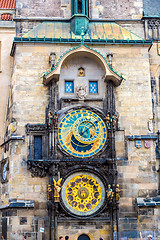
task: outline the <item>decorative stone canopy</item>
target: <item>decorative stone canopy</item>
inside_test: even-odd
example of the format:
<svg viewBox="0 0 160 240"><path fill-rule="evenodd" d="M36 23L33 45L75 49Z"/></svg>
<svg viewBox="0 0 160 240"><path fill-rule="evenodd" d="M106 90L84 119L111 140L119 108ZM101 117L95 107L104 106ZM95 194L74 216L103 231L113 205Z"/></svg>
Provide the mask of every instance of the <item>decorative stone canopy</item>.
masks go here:
<svg viewBox="0 0 160 240"><path fill-rule="evenodd" d="M104 72L104 80L109 81L107 80L112 80L116 86L120 85L123 78L121 73L121 75L120 75L116 72L101 53L96 50L85 45L80 45L80 46L70 49L60 57L60 58L53 69L43 75L43 83L46 85L52 80L58 81L59 79L61 69L62 65L66 59L74 55L77 55L77 57L82 56L87 56L95 60L102 68Z"/></svg>

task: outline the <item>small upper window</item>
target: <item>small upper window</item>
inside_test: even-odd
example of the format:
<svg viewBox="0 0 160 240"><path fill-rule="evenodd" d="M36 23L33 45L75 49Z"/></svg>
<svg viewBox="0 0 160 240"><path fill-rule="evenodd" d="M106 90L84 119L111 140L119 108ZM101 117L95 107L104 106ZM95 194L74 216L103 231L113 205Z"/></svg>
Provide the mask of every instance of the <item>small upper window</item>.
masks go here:
<svg viewBox="0 0 160 240"><path fill-rule="evenodd" d="M72 0L72 15L77 14L82 14L88 16L88 14L89 10L88 12L89 6L89 0Z"/></svg>
<svg viewBox="0 0 160 240"><path fill-rule="evenodd" d="M67 81L69 80L65 81L65 93L73 93L74 91L74 86L73 81Z"/></svg>
<svg viewBox="0 0 160 240"><path fill-rule="evenodd" d="M96 81L89 81L89 93L98 93L98 82Z"/></svg>
<svg viewBox="0 0 160 240"><path fill-rule="evenodd" d="M78 0L78 13L82 13L82 0Z"/></svg>

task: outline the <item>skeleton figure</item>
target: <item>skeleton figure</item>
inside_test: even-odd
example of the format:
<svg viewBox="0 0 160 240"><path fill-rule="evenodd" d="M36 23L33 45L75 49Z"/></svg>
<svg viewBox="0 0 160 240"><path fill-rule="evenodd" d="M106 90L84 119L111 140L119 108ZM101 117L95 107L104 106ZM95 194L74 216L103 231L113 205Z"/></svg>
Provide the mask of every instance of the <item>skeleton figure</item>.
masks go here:
<svg viewBox="0 0 160 240"><path fill-rule="evenodd" d="M62 178L61 178L56 182L54 178L53 177L54 187L54 200L55 202L59 202L59 193L61 189L61 184Z"/></svg>

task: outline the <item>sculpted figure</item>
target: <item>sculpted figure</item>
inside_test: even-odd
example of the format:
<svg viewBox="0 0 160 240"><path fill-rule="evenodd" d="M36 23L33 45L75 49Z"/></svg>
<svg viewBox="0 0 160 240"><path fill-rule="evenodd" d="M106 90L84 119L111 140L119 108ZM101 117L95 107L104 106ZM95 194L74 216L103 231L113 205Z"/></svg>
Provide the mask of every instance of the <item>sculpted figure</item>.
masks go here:
<svg viewBox="0 0 160 240"><path fill-rule="evenodd" d="M54 178L53 177L54 187L54 200L55 202L59 202L59 193L61 189L61 184L62 178L61 178L56 182Z"/></svg>
<svg viewBox="0 0 160 240"><path fill-rule="evenodd" d="M119 193L122 191L119 189L119 185L118 183L115 190L116 196L116 201L119 201L120 197Z"/></svg>
<svg viewBox="0 0 160 240"><path fill-rule="evenodd" d="M107 198L110 202L112 200L113 196L113 192L111 188L111 185L108 185L108 188L106 192L107 192Z"/></svg>
<svg viewBox="0 0 160 240"><path fill-rule="evenodd" d="M87 88L85 85L84 87L82 86L76 88L76 94L77 96L80 100L84 100L86 98L87 94Z"/></svg>
<svg viewBox="0 0 160 240"><path fill-rule="evenodd" d="M47 191L48 193L48 200L52 200L52 189L51 185L48 185Z"/></svg>

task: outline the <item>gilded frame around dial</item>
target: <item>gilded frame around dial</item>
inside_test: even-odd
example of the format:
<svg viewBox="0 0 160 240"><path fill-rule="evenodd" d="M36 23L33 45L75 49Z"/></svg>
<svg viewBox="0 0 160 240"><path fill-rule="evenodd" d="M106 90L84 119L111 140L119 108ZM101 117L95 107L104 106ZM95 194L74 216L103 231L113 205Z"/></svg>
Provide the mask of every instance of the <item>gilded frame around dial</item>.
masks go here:
<svg viewBox="0 0 160 240"><path fill-rule="evenodd" d="M102 118L99 115L92 111L85 109L78 109L70 112L65 115L60 121L58 129L58 137L61 148L69 155L79 158L86 158L91 157L100 152L103 148L106 142L107 138L107 130L106 125Z"/></svg>
<svg viewBox="0 0 160 240"><path fill-rule="evenodd" d="M106 194L104 185L101 179L95 174L88 172L83 171L85 172L78 172L71 175L66 179L62 187L61 192L61 197L62 203L67 212L68 212L72 215L79 217L88 217L97 213L102 209L105 204Z"/></svg>

